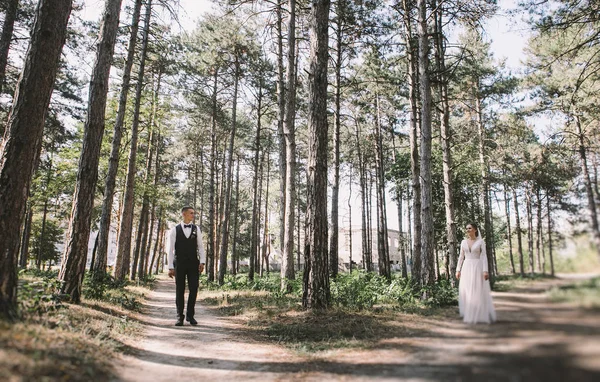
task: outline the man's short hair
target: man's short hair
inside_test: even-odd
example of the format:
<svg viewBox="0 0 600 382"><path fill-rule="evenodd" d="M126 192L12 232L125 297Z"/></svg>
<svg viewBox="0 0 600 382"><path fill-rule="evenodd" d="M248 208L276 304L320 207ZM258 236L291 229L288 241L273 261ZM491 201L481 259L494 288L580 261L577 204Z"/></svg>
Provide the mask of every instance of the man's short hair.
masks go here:
<svg viewBox="0 0 600 382"><path fill-rule="evenodd" d="M183 213L188 210L194 210L194 208L190 206L184 206L181 210L182 214Z"/></svg>

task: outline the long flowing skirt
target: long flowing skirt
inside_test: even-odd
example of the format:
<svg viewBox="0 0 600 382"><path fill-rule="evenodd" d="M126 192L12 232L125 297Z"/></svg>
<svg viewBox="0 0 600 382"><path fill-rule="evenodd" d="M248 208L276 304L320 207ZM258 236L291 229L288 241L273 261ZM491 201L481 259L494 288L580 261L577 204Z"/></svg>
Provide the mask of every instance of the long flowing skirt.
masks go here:
<svg viewBox="0 0 600 382"><path fill-rule="evenodd" d="M464 322L472 324L479 323L490 323L496 321L496 315L492 299L489 281L484 280L483 273L482 262L478 259L472 259L466 258L463 264L459 284L459 308L460 316L463 317Z"/></svg>

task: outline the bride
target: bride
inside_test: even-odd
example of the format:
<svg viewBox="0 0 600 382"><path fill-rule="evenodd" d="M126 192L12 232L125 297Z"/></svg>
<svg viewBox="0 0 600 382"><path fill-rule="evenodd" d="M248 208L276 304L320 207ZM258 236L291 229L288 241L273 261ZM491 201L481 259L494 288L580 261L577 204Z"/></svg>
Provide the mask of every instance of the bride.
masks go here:
<svg viewBox="0 0 600 382"><path fill-rule="evenodd" d="M467 225L466 229L467 233L467 238L461 242L460 251L460 255L457 266L456 278L460 279L459 290L459 308L460 316L463 317L464 322L472 324L479 323L490 323L496 321L496 314L494 309L489 281L488 264L486 253L485 243L479 234L478 226L472 223Z"/></svg>

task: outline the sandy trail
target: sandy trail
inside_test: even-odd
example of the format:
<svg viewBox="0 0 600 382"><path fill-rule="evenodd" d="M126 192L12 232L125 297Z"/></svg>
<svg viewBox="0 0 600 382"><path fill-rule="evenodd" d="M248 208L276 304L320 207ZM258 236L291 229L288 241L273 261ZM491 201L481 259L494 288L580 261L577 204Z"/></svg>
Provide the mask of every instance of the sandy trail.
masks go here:
<svg viewBox="0 0 600 382"><path fill-rule="evenodd" d="M244 327L228 317L218 317L197 303L198 326L175 327L174 282L162 278L148 300L147 314L142 318L148 322L144 339L132 347L131 352L117 367L118 379L126 381L228 381L232 380L289 381L358 381L362 380L395 381L399 380L428 381L600 381L600 311L576 309L569 305L549 302L543 293L551 286L574 282L573 278L562 278L537 282L526 288L494 293L494 299L499 321L493 325L465 325L457 318L445 319L424 317L390 322L397 330L398 336L380 341L366 349L340 349L322 353L317 357L303 357L292 352L282 346L255 341L244 335Z"/></svg>

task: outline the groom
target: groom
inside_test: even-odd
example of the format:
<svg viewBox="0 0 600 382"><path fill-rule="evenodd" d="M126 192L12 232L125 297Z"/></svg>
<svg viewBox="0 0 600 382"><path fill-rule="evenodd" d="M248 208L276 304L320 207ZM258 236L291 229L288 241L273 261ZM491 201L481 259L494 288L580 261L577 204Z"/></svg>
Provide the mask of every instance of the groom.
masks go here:
<svg viewBox="0 0 600 382"><path fill-rule="evenodd" d="M195 311L195 305L199 284L199 274L203 271L205 262L205 255L200 231L199 227L192 223L194 219L195 212L192 207L187 206L181 209L183 222L177 225L169 231L166 242L166 249L168 257L169 276L171 278L175 277L176 287L176 304L178 317L175 326L183 326L184 317L183 313L184 305L185 283L186 277L188 282L189 292L185 319L192 325L198 325L194 317Z"/></svg>

